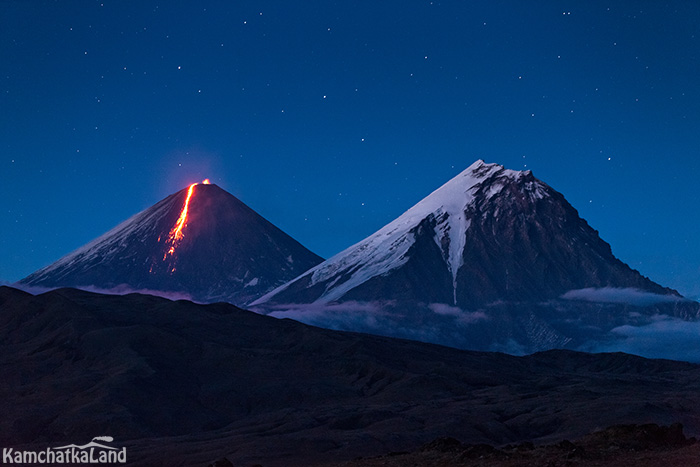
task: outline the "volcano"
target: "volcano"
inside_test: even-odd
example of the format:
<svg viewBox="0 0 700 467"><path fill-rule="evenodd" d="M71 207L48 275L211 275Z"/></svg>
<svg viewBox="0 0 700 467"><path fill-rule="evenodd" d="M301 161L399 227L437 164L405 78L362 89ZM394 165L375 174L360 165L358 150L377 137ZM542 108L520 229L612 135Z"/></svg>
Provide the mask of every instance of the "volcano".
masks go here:
<svg viewBox="0 0 700 467"><path fill-rule="evenodd" d="M89 287L107 290L120 289L178 293L201 302L225 301L239 305L246 304L321 262L322 258L314 254L235 197L219 187L206 181L178 191L125 221L103 235L46 267L21 280L20 284L45 287Z"/></svg>
<svg viewBox="0 0 700 467"><path fill-rule="evenodd" d="M613 255L611 248L558 192L526 171L515 171L479 160L379 231L252 303L256 310L278 316L287 316L330 328L368 332L415 339L480 350L502 350L518 353L582 344L592 333L603 334L617 326L630 324L630 316L638 317L663 313L686 318L698 316L698 306L636 272Z"/></svg>

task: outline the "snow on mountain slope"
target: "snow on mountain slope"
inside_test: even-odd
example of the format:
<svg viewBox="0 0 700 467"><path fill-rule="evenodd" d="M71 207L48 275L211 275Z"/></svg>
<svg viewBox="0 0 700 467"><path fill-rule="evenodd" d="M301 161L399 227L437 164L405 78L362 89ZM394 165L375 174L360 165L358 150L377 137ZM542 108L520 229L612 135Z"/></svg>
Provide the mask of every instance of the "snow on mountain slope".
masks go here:
<svg viewBox="0 0 700 467"><path fill-rule="evenodd" d="M167 214L173 209L180 209L174 206L177 201L174 195L162 200L150 208L136 214L119 224L102 235L64 256L55 262L37 271L30 276L33 283L40 283L46 280L60 280L60 276L54 277L57 272L69 270L73 266L81 262L108 261L122 254L131 241L141 239L144 243L155 233L158 225L162 223Z"/></svg>
<svg viewBox="0 0 700 467"><path fill-rule="evenodd" d="M518 181L531 173L509 170L497 164L489 164L479 160L415 205L395 220L364 240L348 248L307 272L293 281L278 288L256 301L252 305L264 303L296 282L311 275L309 287L333 279L325 286L325 290L317 300L328 302L338 300L348 292L374 277L381 276L404 265L408 260L407 252L415 242L414 229L427 218L435 218L434 241L440 250L452 277L453 287L453 301L456 302L457 274L463 262L466 234L471 222L466 213L468 206L475 202L475 192L485 180L491 180L484 202L501 193L507 179ZM535 179L525 185L532 199L547 196L546 186Z"/></svg>
<svg viewBox="0 0 700 467"><path fill-rule="evenodd" d="M21 284L44 287L86 287L104 290L146 290L184 294L201 302L228 301L240 305L246 304L319 263L321 259L231 195L214 184L193 184L123 222L103 235L22 280Z"/></svg>
<svg viewBox="0 0 700 467"><path fill-rule="evenodd" d="M517 354L562 347L575 348L595 340L616 340L613 330L625 325L644 326L661 314L681 319L700 318L699 304L682 299L678 293L651 281L616 258L609 246L560 193L534 177L530 171L515 171L479 160L377 232L258 299L249 305L262 314L291 318L322 327L413 339L468 349L500 351ZM612 303L599 298L612 295L624 298ZM640 304L639 297L645 297L647 305Z"/></svg>

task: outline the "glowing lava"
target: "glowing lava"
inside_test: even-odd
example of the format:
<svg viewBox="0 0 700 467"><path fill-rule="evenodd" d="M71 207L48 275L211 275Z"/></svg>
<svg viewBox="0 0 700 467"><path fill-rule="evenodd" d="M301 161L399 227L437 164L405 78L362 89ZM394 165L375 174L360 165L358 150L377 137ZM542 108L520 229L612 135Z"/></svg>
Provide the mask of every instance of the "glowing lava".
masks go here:
<svg viewBox="0 0 700 467"><path fill-rule="evenodd" d="M190 201L194 193L194 189L197 184L197 182L189 186L185 202L179 217L174 226L170 231L166 240L166 245L170 245L163 257L163 261L167 260L168 255L174 256L177 245L184 237L183 230L187 224ZM201 184L210 184L209 179L205 179ZM175 268L172 268L171 273L175 271ZM160 242L161 238L159 237L158 241Z"/></svg>
<svg viewBox="0 0 700 467"><path fill-rule="evenodd" d="M188 213L190 200L194 192L194 188L197 184L191 184L188 190L187 195L184 206L174 228L170 231L169 238L172 242L174 247L175 241L180 241L183 237L182 230L187 220ZM171 252L173 249L171 247Z"/></svg>

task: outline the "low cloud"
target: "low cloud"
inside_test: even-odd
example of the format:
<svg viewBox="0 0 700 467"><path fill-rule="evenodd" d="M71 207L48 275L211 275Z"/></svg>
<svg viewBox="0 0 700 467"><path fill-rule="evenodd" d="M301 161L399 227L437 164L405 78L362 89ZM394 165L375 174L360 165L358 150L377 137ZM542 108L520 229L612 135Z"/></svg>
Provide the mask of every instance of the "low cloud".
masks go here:
<svg viewBox="0 0 700 467"><path fill-rule="evenodd" d="M386 303L349 301L341 303L326 303L320 302L309 304L280 304L269 308L253 307L252 311L278 318L290 318L308 324L332 329L343 330L355 329L357 325L370 328L380 327L376 317L387 314L382 310Z"/></svg>
<svg viewBox="0 0 700 467"><path fill-rule="evenodd" d="M0 282L0 286L5 286L17 289L28 293L34 295L38 295L56 289L52 288L33 286L25 285L26 284L4 282Z"/></svg>
<svg viewBox="0 0 700 467"><path fill-rule="evenodd" d="M460 316L463 312L461 308L441 303L433 303L427 306L432 311L437 314L451 316Z"/></svg>
<svg viewBox="0 0 700 467"><path fill-rule="evenodd" d="M90 292L113 295L125 295L135 293L156 296L172 300L183 300L194 301L189 294L182 292L163 291L148 289L134 289L125 284L121 284L111 288L105 289L92 286L81 286L76 288Z"/></svg>
<svg viewBox="0 0 700 467"><path fill-rule="evenodd" d="M590 342L578 349L589 352L623 352L638 355L649 358L660 358L700 363L700 321L689 322L663 315L657 315L651 323L639 326L625 325L612 329L610 333L611 339L605 342Z"/></svg>
<svg viewBox="0 0 700 467"><path fill-rule="evenodd" d="M330 329L351 331L403 338L447 345L459 345L464 340L462 333L465 328L476 322L487 319L483 312L465 312L458 308L443 304L421 304L416 307L406 307L393 301L360 302L356 301L338 303L282 304L252 307L252 311L278 318L288 318L312 325Z"/></svg>
<svg viewBox="0 0 700 467"><path fill-rule="evenodd" d="M163 291L147 289L135 289L125 284L121 284L111 288L101 288L93 286L75 286L70 288L80 289L89 292L110 295L125 295L135 293L156 296L172 300L186 300L193 301L192 297L186 293ZM37 295L41 294L64 287L49 287L33 286L17 283L12 284L3 284L18 289L33 295Z"/></svg>
<svg viewBox="0 0 700 467"><path fill-rule="evenodd" d="M446 316L451 316L463 323L467 324L488 319L487 315L481 311L470 312L462 310L461 308L441 303L433 303L428 305L428 308L436 314Z"/></svg>
<svg viewBox="0 0 700 467"><path fill-rule="evenodd" d="M512 339L509 339L504 342L496 342L489 346L488 351L504 353L512 355L519 356L525 355L528 353L526 348Z"/></svg>
<svg viewBox="0 0 700 467"><path fill-rule="evenodd" d="M561 298L567 300L574 300L599 303L628 304L642 307L656 305L661 303L665 303L683 301L684 299L680 297L672 295L664 295L647 292L634 288L621 288L606 287L602 288L587 288L568 291Z"/></svg>

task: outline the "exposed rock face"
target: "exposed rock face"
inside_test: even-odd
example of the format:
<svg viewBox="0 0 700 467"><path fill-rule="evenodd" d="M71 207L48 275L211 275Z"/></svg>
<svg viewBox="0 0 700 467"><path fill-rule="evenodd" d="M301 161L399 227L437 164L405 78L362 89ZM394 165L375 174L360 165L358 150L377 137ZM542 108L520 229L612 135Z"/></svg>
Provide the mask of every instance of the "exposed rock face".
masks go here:
<svg viewBox="0 0 700 467"><path fill-rule="evenodd" d="M467 217L473 221L466 233L464 263L457 276L457 305L469 307L486 304L497 300L512 301L539 301L556 298L570 290L594 287L635 288L659 294L678 294L653 282L632 269L614 256L610 247L565 199L562 195L535 178L531 172L521 172L518 177L497 176L498 172L483 180L476 190L475 202L467 206ZM497 186L501 187L498 196L488 196Z"/></svg>
<svg viewBox="0 0 700 467"><path fill-rule="evenodd" d="M382 229L251 304L259 312L292 317L321 326L411 338L472 349L504 350L518 353L576 345L629 322L629 312L649 317L657 313L696 319L700 308L697 303L684 301L678 293L653 282L614 257L611 248L560 194L527 171L515 171L479 160ZM650 297L652 303L643 309L628 303L582 300L580 291L627 291L630 295ZM580 300L561 299L571 293Z"/></svg>
<svg viewBox="0 0 700 467"><path fill-rule="evenodd" d="M487 444L466 445L453 438L439 438L423 446L417 451L391 454L375 457L325 465L324 467L400 467L408 465L471 467L500 467L587 466L591 465L611 467L655 467L661 465L690 465L696 463L698 451L695 438L685 438L682 425L676 423L668 427L655 424L613 426L590 434L574 442L564 440L552 445L535 445L530 442L504 446L499 449Z"/></svg>
<svg viewBox="0 0 700 467"><path fill-rule="evenodd" d="M243 305L319 263L321 259L258 214L235 197L215 185L197 184L191 191L184 189L168 197L124 222L102 236L20 281L23 284L48 287L77 287L90 286L102 289L125 287L136 290L148 290L180 293L202 302L227 301L239 305ZM187 204L186 219L182 222L181 239L173 241L173 232L182 216Z"/></svg>
<svg viewBox="0 0 700 467"><path fill-rule="evenodd" d="M557 298L569 290L591 287L631 287L655 293L678 296L677 292L663 287L642 276L614 257L610 248L567 201L561 194L534 177L530 171L520 172L506 169L499 165L478 161L378 232L321 264L257 302L300 303L318 300L332 301L413 300L429 303L443 303L466 308L478 307L497 301L539 301Z"/></svg>
<svg viewBox="0 0 700 467"><path fill-rule="evenodd" d="M683 425L679 423L674 423L669 426L662 426L652 423L640 425L615 425L601 431L593 433L585 437L582 443L586 445L607 445L626 450L639 451L661 449L672 449L694 444L697 440L686 438L683 432Z"/></svg>

